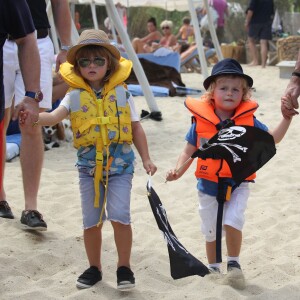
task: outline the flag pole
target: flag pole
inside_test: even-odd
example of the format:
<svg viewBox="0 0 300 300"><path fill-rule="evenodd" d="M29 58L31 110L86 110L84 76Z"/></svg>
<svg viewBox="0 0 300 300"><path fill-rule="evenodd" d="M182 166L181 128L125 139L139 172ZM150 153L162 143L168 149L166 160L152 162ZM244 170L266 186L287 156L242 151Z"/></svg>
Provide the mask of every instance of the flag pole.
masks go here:
<svg viewBox="0 0 300 300"><path fill-rule="evenodd" d="M177 169L175 171L176 174L180 172L192 159L193 161L193 158L191 157L189 158ZM165 182L166 183L169 181L166 179Z"/></svg>

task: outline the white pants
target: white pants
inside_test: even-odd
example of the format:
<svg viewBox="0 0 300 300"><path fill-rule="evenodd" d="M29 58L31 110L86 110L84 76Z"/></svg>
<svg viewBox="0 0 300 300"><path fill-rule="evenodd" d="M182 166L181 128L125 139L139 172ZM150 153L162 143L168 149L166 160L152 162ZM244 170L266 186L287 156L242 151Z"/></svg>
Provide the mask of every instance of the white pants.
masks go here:
<svg viewBox="0 0 300 300"><path fill-rule="evenodd" d="M228 225L238 230L242 231L245 220L245 211L247 207L247 201L249 197L250 192L249 187L249 183L243 182L239 187L235 189L231 196L230 201L226 201L224 205L223 220L223 226ZM210 242L215 241L216 237L216 225L217 217L218 203L216 197L205 194L198 190L199 204L199 213L202 221L201 228L202 233L205 235L206 241Z"/></svg>
<svg viewBox="0 0 300 300"><path fill-rule="evenodd" d="M4 45L3 50L3 72L4 80L5 102L5 108L11 107L12 103L13 96L15 95L15 106L23 100L25 93L24 85L20 69L18 57L18 49L17 44L13 41L9 41L7 40ZM40 83L42 92L44 96L43 100L39 104L40 108L50 109L52 106L52 68L54 61L54 49L53 44L49 36L41 39L37 39L37 43L40 55L41 63L41 74Z"/></svg>

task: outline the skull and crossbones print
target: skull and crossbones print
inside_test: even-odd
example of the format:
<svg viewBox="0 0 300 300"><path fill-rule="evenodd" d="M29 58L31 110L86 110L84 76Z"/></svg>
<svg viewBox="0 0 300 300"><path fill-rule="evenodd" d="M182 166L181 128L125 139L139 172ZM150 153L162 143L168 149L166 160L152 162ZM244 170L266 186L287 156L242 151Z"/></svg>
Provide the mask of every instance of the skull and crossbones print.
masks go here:
<svg viewBox="0 0 300 300"><path fill-rule="evenodd" d="M246 129L244 127L238 126L230 126L232 127L222 129L218 132L218 136L217 140L220 141L225 141L237 139L246 133ZM241 157L231 148L235 148L244 152L245 153L247 152L248 148L240 145L231 143L222 142L220 143L207 143L208 147L205 148L207 149L211 147L218 146L219 146L223 147L230 152L233 158L233 162L235 163L236 162L241 161Z"/></svg>

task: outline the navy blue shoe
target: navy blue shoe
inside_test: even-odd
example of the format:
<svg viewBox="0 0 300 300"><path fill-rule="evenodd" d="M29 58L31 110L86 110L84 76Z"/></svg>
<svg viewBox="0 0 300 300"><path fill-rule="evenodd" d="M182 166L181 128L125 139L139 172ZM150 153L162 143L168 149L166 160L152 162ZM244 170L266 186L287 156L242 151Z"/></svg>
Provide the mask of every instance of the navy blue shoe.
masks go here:
<svg viewBox="0 0 300 300"><path fill-rule="evenodd" d="M40 213L36 210L25 210L22 212L21 221L21 225L23 229L28 230L46 231L47 229L47 225L43 218L42 214Z"/></svg>
<svg viewBox="0 0 300 300"><path fill-rule="evenodd" d="M134 274L130 269L130 268L123 266L122 266L117 269L117 288L124 291L129 290L135 287L135 281Z"/></svg>
<svg viewBox="0 0 300 300"><path fill-rule="evenodd" d="M102 273L103 272L99 271L98 267L92 266L83 272L78 278L76 282L77 289L78 288L83 289L92 287L93 285L102 280Z"/></svg>
<svg viewBox="0 0 300 300"><path fill-rule="evenodd" d="M14 216L8 203L6 200L2 200L1 202L0 200L0 217L4 218L13 219L14 219Z"/></svg>

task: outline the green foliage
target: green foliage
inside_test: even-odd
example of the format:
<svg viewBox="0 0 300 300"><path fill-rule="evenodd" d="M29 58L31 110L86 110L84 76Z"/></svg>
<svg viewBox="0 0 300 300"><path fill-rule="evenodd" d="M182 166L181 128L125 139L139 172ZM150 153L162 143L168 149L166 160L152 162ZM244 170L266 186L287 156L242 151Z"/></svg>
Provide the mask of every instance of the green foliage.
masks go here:
<svg viewBox="0 0 300 300"><path fill-rule="evenodd" d="M167 19L172 21L174 25L173 29L173 33L176 34L182 24L182 18L190 13L186 12L177 12L179 11L168 12L164 10L159 8L147 7L132 7L128 9L129 22L128 23L128 32L131 38L136 37L141 37L145 36L148 32L146 27L147 21L150 17L155 17L157 23L158 29L162 21Z"/></svg>
<svg viewBox="0 0 300 300"><path fill-rule="evenodd" d="M156 18L158 29L161 22L167 19L172 21L174 25L173 32L175 35L182 24L182 18L185 16L189 16L189 12L179 12L177 11L169 12L159 8L147 7L131 7L127 9L128 19L128 33L131 39L134 37L142 37L148 34L146 24L148 19L153 16ZM230 16L227 21L227 25L226 34L228 42L236 41L240 39L245 39L244 17L246 16L242 13L236 16ZM284 16L284 12L300 12L300 0L274 0L275 6L279 11L280 16ZM76 5L76 11L80 11L80 21L82 29L89 28L93 28L93 24L90 6L88 5ZM106 31L104 25L104 21L107 15L105 6L97 6L97 16L99 24L98 23L99 28ZM231 3L235 2L240 4L245 11L250 0L237 0L235 1L227 1Z"/></svg>

